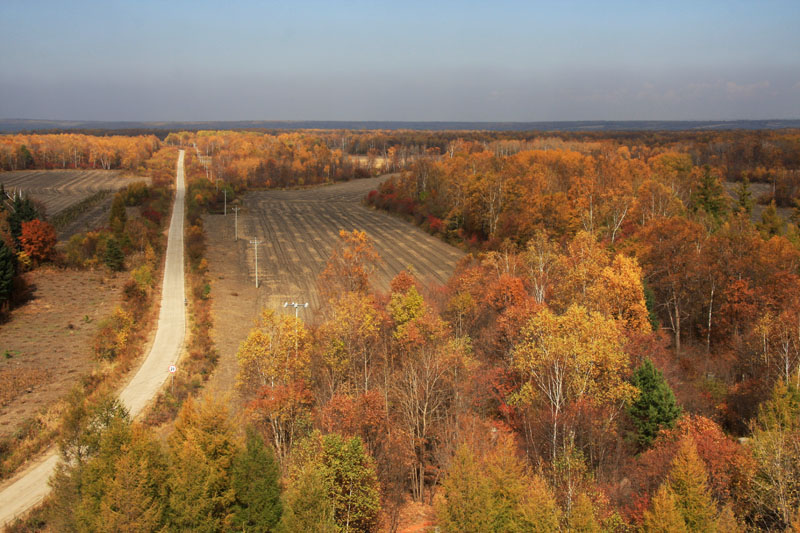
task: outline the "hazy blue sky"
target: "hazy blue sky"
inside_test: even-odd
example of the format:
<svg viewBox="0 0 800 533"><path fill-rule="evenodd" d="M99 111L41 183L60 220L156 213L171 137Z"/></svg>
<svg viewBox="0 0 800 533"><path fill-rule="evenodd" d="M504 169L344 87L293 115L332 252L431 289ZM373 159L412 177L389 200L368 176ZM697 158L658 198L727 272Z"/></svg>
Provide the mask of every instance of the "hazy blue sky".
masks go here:
<svg viewBox="0 0 800 533"><path fill-rule="evenodd" d="M0 0L0 118L123 120L245 120L249 119L530 121L543 120L583 120L800 118L800 1L551 1L545 2L397 1L232 1L133 1Z"/></svg>

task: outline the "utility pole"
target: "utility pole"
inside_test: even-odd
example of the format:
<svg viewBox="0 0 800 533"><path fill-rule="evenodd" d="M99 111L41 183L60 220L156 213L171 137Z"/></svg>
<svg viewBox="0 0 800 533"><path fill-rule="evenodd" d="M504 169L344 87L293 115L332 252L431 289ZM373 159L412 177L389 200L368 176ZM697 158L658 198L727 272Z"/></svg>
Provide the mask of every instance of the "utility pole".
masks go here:
<svg viewBox="0 0 800 533"><path fill-rule="evenodd" d="M224 194L224 214L226 217L227 213L227 189L225 189L223 190Z"/></svg>
<svg viewBox="0 0 800 533"><path fill-rule="evenodd" d="M308 308L309 305L308 302L302 304L294 302L288 303L290 302L284 302L283 306L284 308L289 307L294 307L295 311L295 353L296 359L298 354L298 341L297 332L298 314L299 308Z"/></svg>
<svg viewBox="0 0 800 533"><path fill-rule="evenodd" d="M259 285L258 282L259 281L258 276L258 250L257 246L263 242L257 239L254 239L249 242L254 245L255 261L255 284L257 289Z"/></svg>
<svg viewBox="0 0 800 533"><path fill-rule="evenodd" d="M234 211L235 215L235 241L238 241L238 213L240 209L238 206L235 206L231 209Z"/></svg>

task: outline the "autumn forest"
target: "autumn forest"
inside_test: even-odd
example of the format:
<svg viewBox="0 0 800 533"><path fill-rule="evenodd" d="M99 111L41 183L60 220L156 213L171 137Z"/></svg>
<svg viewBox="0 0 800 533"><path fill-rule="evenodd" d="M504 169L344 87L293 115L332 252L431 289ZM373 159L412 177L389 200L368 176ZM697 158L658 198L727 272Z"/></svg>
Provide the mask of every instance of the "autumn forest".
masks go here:
<svg viewBox="0 0 800 533"><path fill-rule="evenodd" d="M120 313L97 332L95 349L106 375L87 380L65 400L57 432L61 460L43 508L11 531L422 531L473 532L542 531L800 531L800 134L797 130L563 133L552 132L304 130L156 132L152 135L17 134L0 136L0 170L53 169L116 169L151 180L117 192L106 226L58 243L40 207L3 205L0 229L0 296L3 312L24 302L16 278L46 262L60 269L112 270L129 279ZM384 288L371 277L382 261L365 229L343 230L316 283L324 304L312 317L261 309L236 354L235 389L211 395L203 387L217 365L206 225L222 206L255 190L315 187L376 176L386 176L362 201L365 207L413 225L466 253L447 284L424 283L422 273L404 269ZM192 318L187 351L191 378L161 395L151 413L133 421L113 393L139 354L150 326L178 148L187 151L186 271ZM13 443L1 447L3 462L13 456Z"/></svg>

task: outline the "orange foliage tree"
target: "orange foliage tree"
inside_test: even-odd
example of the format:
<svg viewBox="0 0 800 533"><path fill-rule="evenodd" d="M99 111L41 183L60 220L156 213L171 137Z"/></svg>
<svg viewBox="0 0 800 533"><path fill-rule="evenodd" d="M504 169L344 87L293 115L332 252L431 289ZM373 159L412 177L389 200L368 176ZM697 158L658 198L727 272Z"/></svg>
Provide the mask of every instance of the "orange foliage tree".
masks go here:
<svg viewBox="0 0 800 533"><path fill-rule="evenodd" d="M54 227L48 223L38 219L27 222L22 222L20 240L24 252L37 264L46 261L52 257L57 239L56 233Z"/></svg>

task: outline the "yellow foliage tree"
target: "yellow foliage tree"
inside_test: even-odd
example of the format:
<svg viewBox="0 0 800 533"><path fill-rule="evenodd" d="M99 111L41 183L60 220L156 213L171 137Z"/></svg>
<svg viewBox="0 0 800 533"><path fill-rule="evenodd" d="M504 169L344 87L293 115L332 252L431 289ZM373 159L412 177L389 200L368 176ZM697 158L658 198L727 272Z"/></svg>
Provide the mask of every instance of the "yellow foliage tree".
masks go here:
<svg viewBox="0 0 800 533"><path fill-rule="evenodd" d="M319 336L328 387L331 395L335 394L340 386L346 384L356 392L369 390L372 367L370 363L380 326L377 310L372 296L354 292L346 292L331 303L330 317L319 327Z"/></svg>
<svg viewBox="0 0 800 533"><path fill-rule="evenodd" d="M559 283L555 286L553 302L559 309L564 309L573 303L585 305L588 299L590 288L601 274L603 270L609 263L609 259L604 247L598 244L594 235L581 230L567 246L567 253L559 257L557 265L557 272L559 276Z"/></svg>
<svg viewBox="0 0 800 533"><path fill-rule="evenodd" d="M652 500L650 509L645 511L642 529L643 533L687 533L687 527L682 515L678 508L677 500L674 494L666 483L661 485Z"/></svg>
<svg viewBox="0 0 800 533"><path fill-rule="evenodd" d="M586 493L581 493L577 497L569 515L569 531L572 533L600 533L602 528L595 515L593 505L591 500Z"/></svg>
<svg viewBox="0 0 800 533"><path fill-rule="evenodd" d="M671 489L675 495L677 505L689 531L715 533L717 526L717 510L708 485L708 474L694 444L688 437L681 441L678 452L673 461L668 481Z"/></svg>
<svg viewBox="0 0 800 533"><path fill-rule="evenodd" d="M239 367L237 379L237 388L251 395L266 386L284 385L296 380L307 378L310 370L309 334L301 320L289 315L280 315L271 310L264 310L254 329L249 334L247 338L240 346L237 356Z"/></svg>
<svg viewBox="0 0 800 533"><path fill-rule="evenodd" d="M636 259L618 253L610 266L603 268L596 281L588 290L588 300L592 308L618 320L625 329L634 331L647 332L651 330L648 312L645 302L644 291L642 283L642 272Z"/></svg>
<svg viewBox="0 0 800 533"><path fill-rule="evenodd" d="M522 340L514 350L514 367L528 380L520 395L522 401L539 402L549 407L552 423L551 437L554 460L562 424L561 416L568 405L581 400L586 400L619 408L636 395L636 389L625 380L629 365L629 356L622 350L619 327L614 320L580 306L573 305L562 315L557 315L548 309L544 309L532 317L522 331Z"/></svg>
<svg viewBox="0 0 800 533"><path fill-rule="evenodd" d="M525 464L518 458L516 449L510 438L501 434L491 450L484 456L480 456L465 444L459 447L435 500L435 506L440 526L446 532L554 532L559 530L560 511L553 495L546 483L540 476L531 474Z"/></svg>

